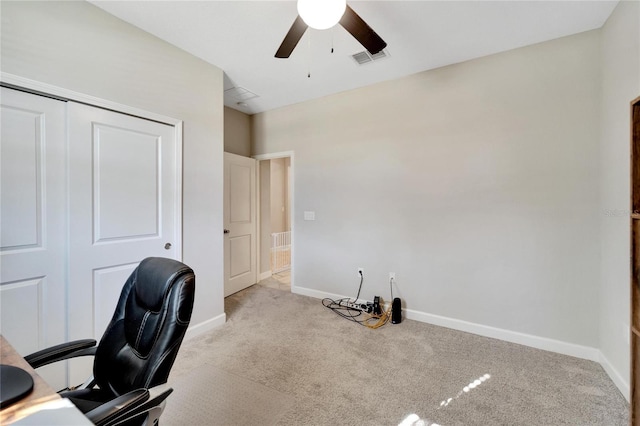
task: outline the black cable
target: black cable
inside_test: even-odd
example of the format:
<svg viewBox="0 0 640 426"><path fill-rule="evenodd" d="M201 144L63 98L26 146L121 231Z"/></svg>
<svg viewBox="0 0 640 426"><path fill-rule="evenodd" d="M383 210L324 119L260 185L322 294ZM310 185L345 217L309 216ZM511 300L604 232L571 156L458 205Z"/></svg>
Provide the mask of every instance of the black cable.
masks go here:
<svg viewBox="0 0 640 426"><path fill-rule="evenodd" d="M387 312L383 310L381 314L377 315L373 314L369 314L368 317L361 319L359 317L366 313L360 309L342 305L341 303L350 303L357 304L363 283L363 275L362 271L359 271L361 277L357 295L355 301L347 298L336 300L325 298L322 301L323 306L328 308L341 317L366 327L371 328L377 328L384 325L389 321L391 310ZM377 320L378 322L374 324L369 324L373 320ZM392 279L390 279L390 285L392 288ZM391 289L391 295L393 298L392 289Z"/></svg>
<svg viewBox="0 0 640 426"><path fill-rule="evenodd" d="M346 306L340 305L340 302L348 301L351 299L345 298L346 299L333 300L329 298L326 298L322 300L323 305L331 310L338 315L353 322L364 325L364 320L360 320L357 318L363 314L361 310L355 308L351 308Z"/></svg>
<svg viewBox="0 0 640 426"><path fill-rule="evenodd" d="M348 302L353 303L351 299L345 298L337 300L333 300L329 298L326 298L322 300L323 305L328 308L341 317L366 327L371 328L377 328L386 324L389 320L390 316L390 312L388 313L384 311L379 315L369 315L368 317L364 317L365 312L364 312L359 309L341 305L340 302ZM372 320L379 321L374 324L370 324ZM381 318L385 320L381 324L380 322ZM363 319L358 318L362 315Z"/></svg>
<svg viewBox="0 0 640 426"><path fill-rule="evenodd" d="M363 283L363 274L362 270L359 270L360 278L360 283L355 301L357 304L358 298L359 300L359 296Z"/></svg>

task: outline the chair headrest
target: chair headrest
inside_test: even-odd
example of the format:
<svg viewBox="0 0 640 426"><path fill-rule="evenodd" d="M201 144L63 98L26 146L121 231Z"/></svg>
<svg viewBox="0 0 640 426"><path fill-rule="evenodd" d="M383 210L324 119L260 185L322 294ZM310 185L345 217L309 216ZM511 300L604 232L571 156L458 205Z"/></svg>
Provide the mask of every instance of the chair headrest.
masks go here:
<svg viewBox="0 0 640 426"><path fill-rule="evenodd" d="M170 289L176 279L185 274L194 272L189 267L180 262L171 259L155 257L150 257L143 260L138 267L135 287L136 301L141 306L151 311L158 312L162 307L164 296Z"/></svg>

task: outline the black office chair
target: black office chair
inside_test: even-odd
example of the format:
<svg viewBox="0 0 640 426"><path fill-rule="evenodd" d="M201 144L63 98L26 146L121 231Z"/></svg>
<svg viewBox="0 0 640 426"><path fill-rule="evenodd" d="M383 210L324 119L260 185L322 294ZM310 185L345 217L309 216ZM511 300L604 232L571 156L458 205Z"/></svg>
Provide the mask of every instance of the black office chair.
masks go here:
<svg viewBox="0 0 640 426"><path fill-rule="evenodd" d="M70 399L95 425L155 425L164 407L165 400L172 391L165 384L190 321L194 301L195 285L195 276L192 269L180 262L171 259L151 257L144 259L132 273L124 285L114 314L98 345L92 339L70 342L39 351L24 358L35 368L58 361L80 356L94 355L93 377L77 389L60 391L61 396Z"/></svg>

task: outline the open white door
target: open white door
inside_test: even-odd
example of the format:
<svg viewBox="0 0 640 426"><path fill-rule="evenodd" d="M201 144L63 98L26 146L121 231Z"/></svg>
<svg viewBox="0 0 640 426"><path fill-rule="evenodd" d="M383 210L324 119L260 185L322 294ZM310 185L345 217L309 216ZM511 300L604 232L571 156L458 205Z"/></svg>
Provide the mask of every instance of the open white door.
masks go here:
<svg viewBox="0 0 640 426"><path fill-rule="evenodd" d="M180 169L175 127L106 110L69 102L69 197L70 219L69 242L69 339L90 338L100 339L112 316L124 282L142 259L152 256L179 259L180 239L178 185ZM86 369L91 365L82 361L70 364L71 384L86 379Z"/></svg>
<svg viewBox="0 0 640 426"><path fill-rule="evenodd" d="M224 297L239 291L256 283L257 277L257 268L256 185L256 168L257 160L229 153L224 153L224 226L225 230L224 251L224 275L225 279L224 290Z"/></svg>

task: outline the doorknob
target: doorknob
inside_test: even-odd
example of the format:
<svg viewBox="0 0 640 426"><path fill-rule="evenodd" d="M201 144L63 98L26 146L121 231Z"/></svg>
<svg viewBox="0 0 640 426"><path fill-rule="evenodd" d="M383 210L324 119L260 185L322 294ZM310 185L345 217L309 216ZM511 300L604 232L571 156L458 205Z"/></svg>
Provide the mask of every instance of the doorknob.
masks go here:
<svg viewBox="0 0 640 426"><path fill-rule="evenodd" d="M171 243L166 243L164 247L166 249L164 250L168 250L172 247Z"/></svg>
<svg viewBox="0 0 640 426"><path fill-rule="evenodd" d="M230 231L228 229L224 229L224 234L228 234Z"/></svg>

